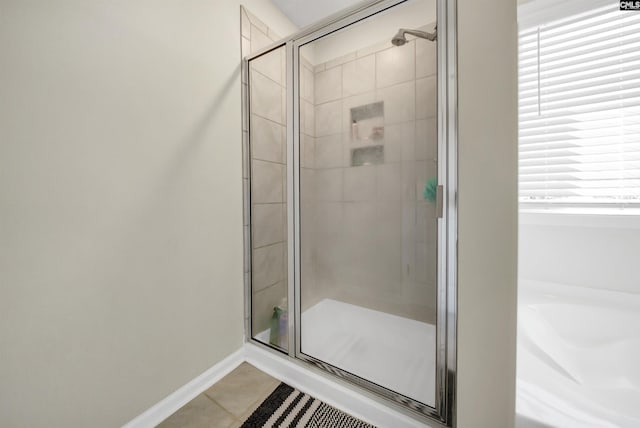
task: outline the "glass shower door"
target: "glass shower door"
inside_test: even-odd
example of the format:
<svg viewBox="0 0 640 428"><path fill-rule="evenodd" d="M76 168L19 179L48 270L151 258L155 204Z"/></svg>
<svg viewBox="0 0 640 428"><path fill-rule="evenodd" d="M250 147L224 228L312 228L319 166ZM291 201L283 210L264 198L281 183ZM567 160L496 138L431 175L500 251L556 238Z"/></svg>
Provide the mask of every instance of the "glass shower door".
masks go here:
<svg viewBox="0 0 640 428"><path fill-rule="evenodd" d="M247 117L249 136L248 154L250 227L250 246L251 274L250 289L251 337L262 343L283 351L288 350L288 323L287 226L287 182L286 178L287 158L285 139L285 132L287 124L286 109L286 86L285 45L272 49L248 61L248 71L249 105Z"/></svg>
<svg viewBox="0 0 640 428"><path fill-rule="evenodd" d="M298 356L393 398L401 397L414 408L435 407L438 282L438 246L440 203L438 179L437 82L435 27L436 0L415 0L405 2L343 28L296 42L299 126L297 132L299 231Z"/></svg>

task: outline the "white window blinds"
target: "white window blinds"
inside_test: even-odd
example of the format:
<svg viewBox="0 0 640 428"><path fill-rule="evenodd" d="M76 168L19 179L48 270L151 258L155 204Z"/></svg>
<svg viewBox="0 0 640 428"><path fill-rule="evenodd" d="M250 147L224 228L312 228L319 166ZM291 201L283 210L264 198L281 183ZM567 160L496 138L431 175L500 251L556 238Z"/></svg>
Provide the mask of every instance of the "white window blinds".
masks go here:
<svg viewBox="0 0 640 428"><path fill-rule="evenodd" d="M522 207L563 207L640 206L640 13L620 11L616 0L607 6L521 31L519 37L519 180L520 202Z"/></svg>

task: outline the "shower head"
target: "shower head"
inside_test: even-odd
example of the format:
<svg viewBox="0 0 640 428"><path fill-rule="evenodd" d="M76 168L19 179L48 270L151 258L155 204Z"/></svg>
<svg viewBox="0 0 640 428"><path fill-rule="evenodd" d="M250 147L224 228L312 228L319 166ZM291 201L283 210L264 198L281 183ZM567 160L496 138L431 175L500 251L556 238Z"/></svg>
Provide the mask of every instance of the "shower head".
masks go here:
<svg viewBox="0 0 640 428"><path fill-rule="evenodd" d="M394 46L400 46L404 45L407 41L404 34L404 32L401 28L392 39L391 42Z"/></svg>
<svg viewBox="0 0 640 428"><path fill-rule="evenodd" d="M437 35L436 29L435 27L433 33L418 30L404 29L400 29L392 39L391 41L394 46L401 46L407 43L406 34L412 35L416 37L426 39L430 41L436 41Z"/></svg>

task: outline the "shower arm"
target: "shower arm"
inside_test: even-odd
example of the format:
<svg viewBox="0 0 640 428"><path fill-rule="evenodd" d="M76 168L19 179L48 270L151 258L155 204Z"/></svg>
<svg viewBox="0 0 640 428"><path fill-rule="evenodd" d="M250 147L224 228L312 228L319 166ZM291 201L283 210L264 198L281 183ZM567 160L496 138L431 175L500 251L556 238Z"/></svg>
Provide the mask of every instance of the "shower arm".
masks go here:
<svg viewBox="0 0 640 428"><path fill-rule="evenodd" d="M418 30L404 29L399 30L404 34L409 34L414 36L420 38L426 39L430 41L435 41L437 38L437 27L434 27L434 32L432 33L427 32Z"/></svg>

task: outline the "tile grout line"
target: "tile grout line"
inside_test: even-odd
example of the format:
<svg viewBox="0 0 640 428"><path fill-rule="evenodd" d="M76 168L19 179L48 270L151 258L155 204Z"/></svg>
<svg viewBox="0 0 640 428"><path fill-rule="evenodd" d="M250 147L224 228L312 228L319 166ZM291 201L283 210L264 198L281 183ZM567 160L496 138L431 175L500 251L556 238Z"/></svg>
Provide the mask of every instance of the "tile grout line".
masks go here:
<svg viewBox="0 0 640 428"><path fill-rule="evenodd" d="M275 382L274 381L275 386L271 389L270 387L267 391L262 397L256 400L247 408L243 414L243 415L247 413L248 410L254 407L256 403L262 403L278 386L278 385L283 382L276 378L273 378ZM255 409L251 412L253 413L258 408L253 408Z"/></svg>
<svg viewBox="0 0 640 428"><path fill-rule="evenodd" d="M239 418L220 403L211 397L206 394L206 392L203 392L203 396L204 395L210 400L217 405L225 412L232 417L234 423L235 422L239 420Z"/></svg>
<svg viewBox="0 0 640 428"><path fill-rule="evenodd" d="M234 413L229 410L219 402L206 394L206 392L201 393L204 395L210 400L216 404L224 410L228 414L234 419L234 422L246 422L241 419L249 410L254 407L256 403L263 402L277 387L281 382L281 381L273 377L275 385L272 390L270 387L265 394L259 398L255 400L244 410L240 416L236 416ZM253 413L257 408L252 411Z"/></svg>

